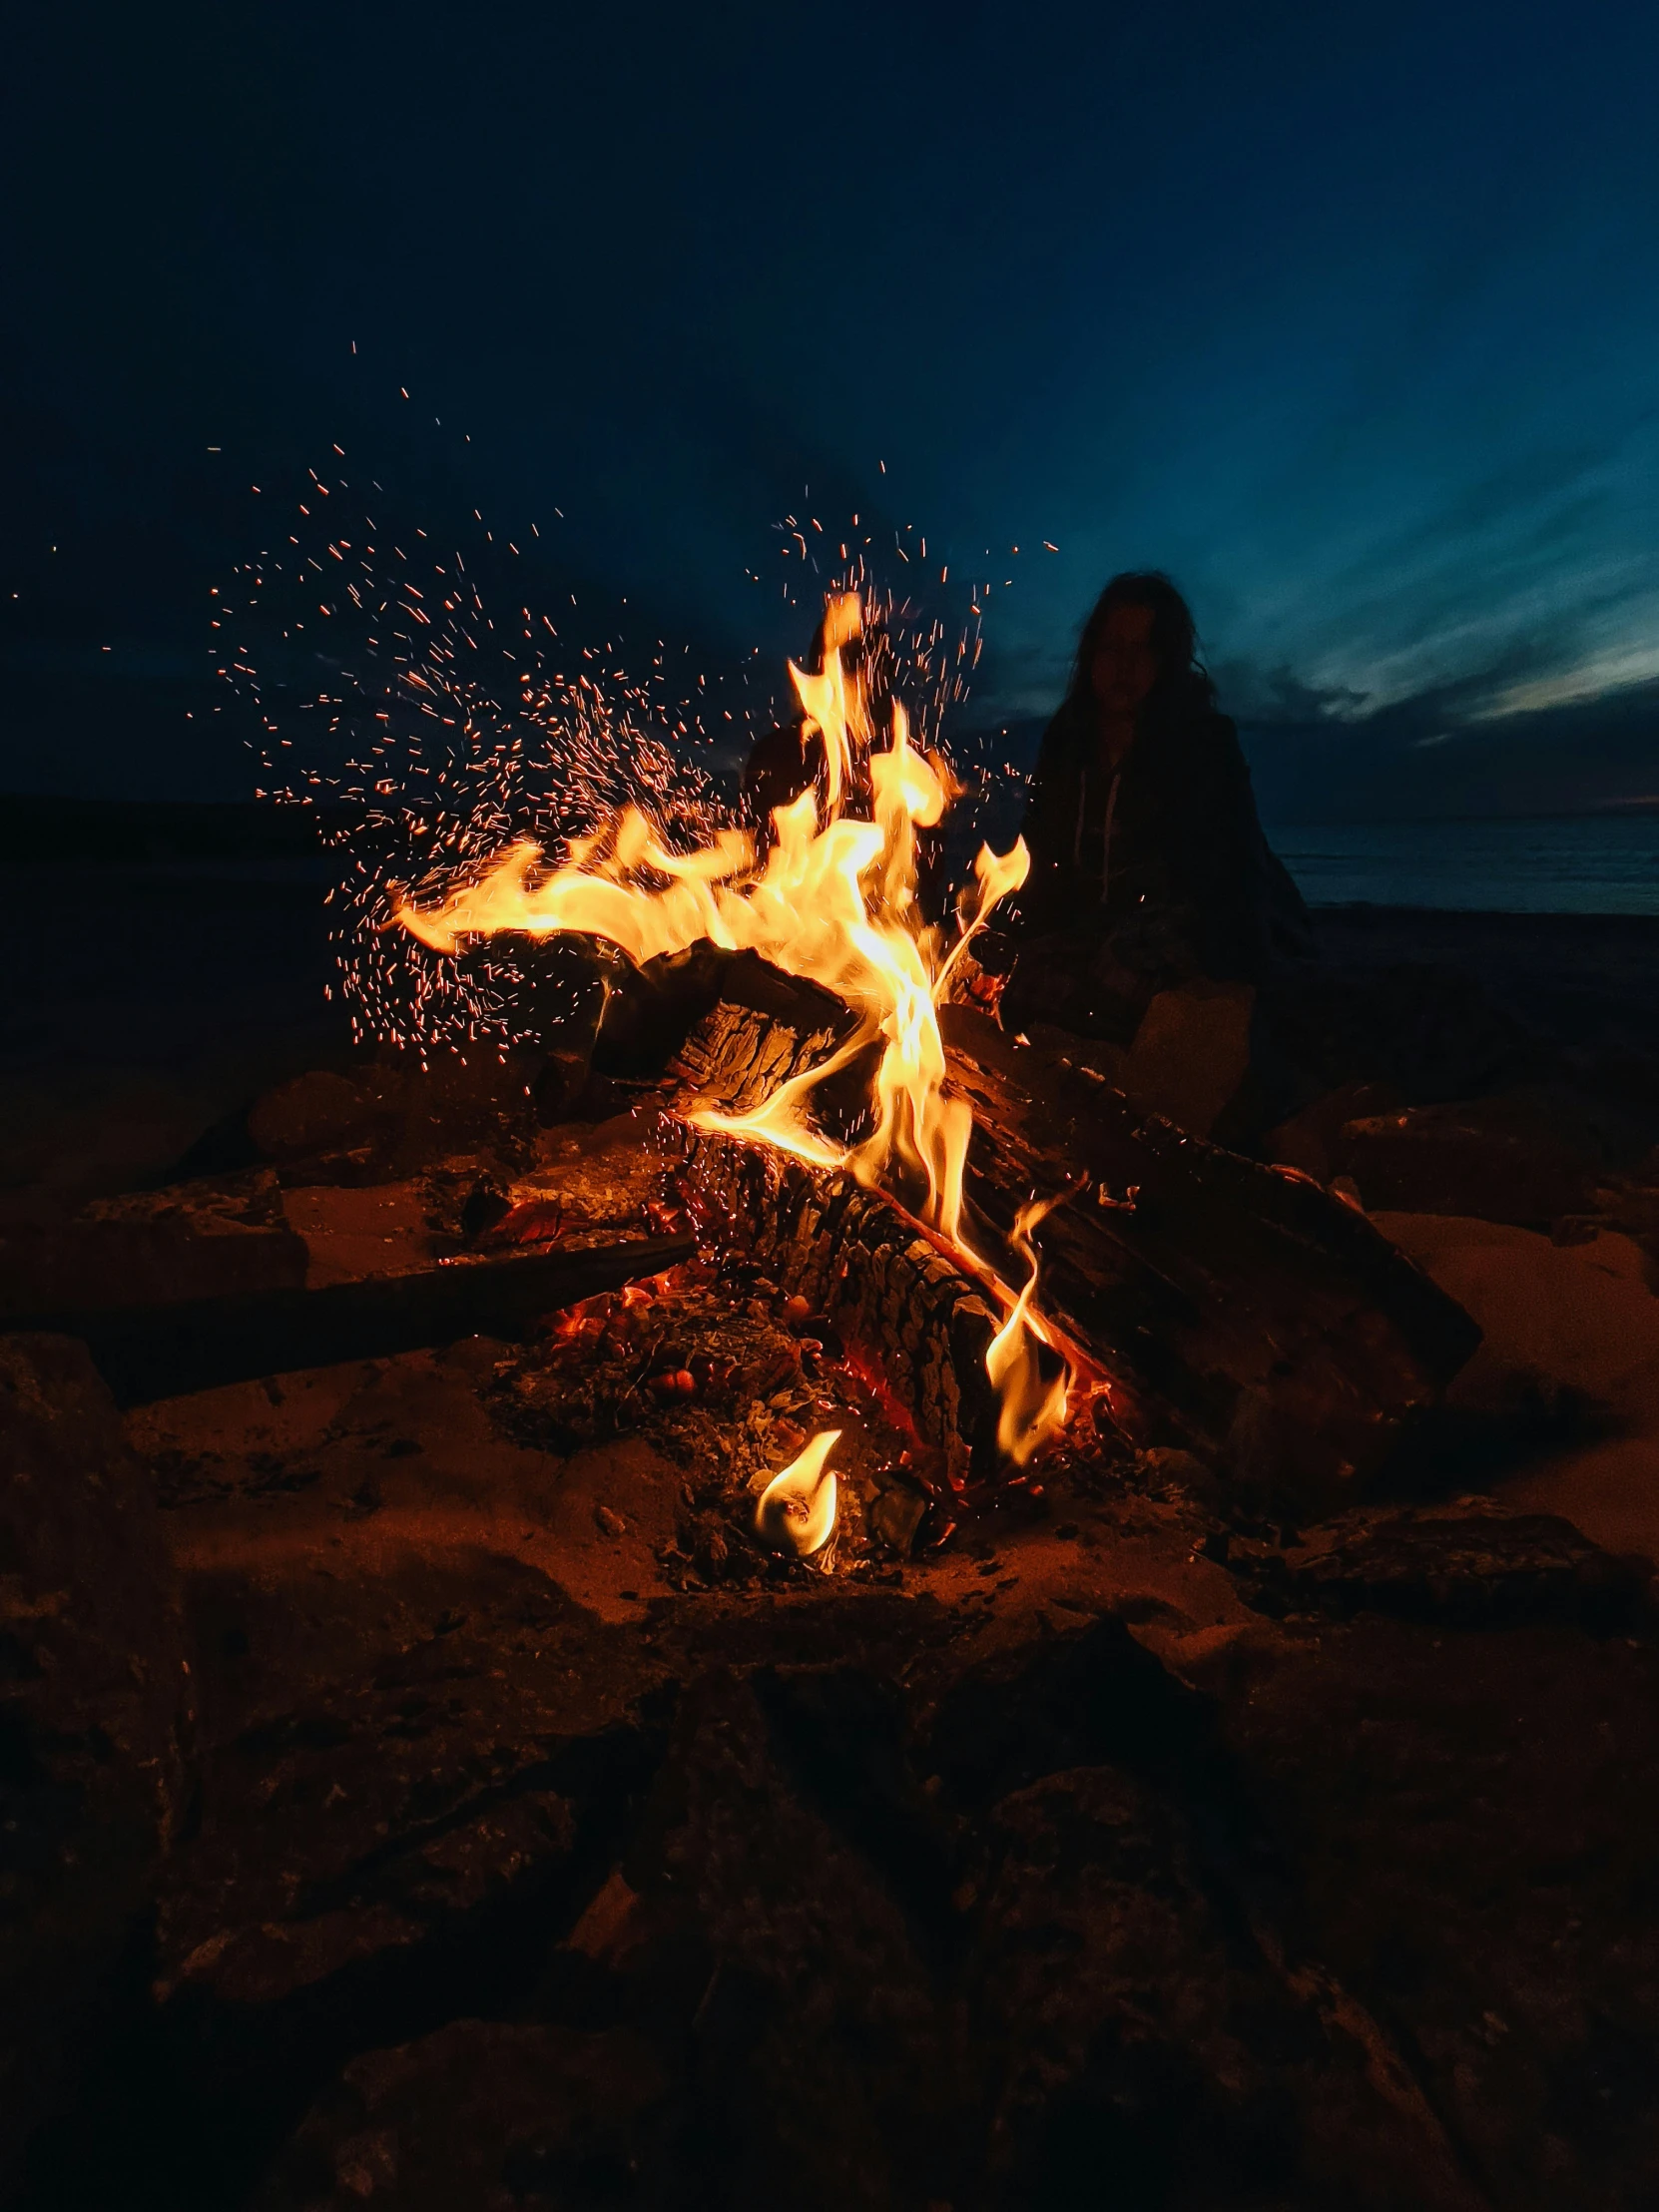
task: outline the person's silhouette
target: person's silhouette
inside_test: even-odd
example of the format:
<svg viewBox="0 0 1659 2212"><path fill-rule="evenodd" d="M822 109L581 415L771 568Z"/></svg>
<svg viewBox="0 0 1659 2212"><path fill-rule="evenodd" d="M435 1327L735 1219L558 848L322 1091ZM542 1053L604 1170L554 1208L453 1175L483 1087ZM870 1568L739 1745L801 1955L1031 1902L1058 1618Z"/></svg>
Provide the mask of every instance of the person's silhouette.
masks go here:
<svg viewBox="0 0 1659 2212"><path fill-rule="evenodd" d="M1264 838L1235 726L1216 707L1214 687L1197 660L1193 617L1175 585L1158 573L1124 573L1110 581L1084 626L1067 695L1044 736L1022 826L1032 864L1016 910L1019 957L1003 997L1004 1025L1043 1020L1127 1042L1156 991L1196 976L1260 983L1278 959L1307 951L1311 927L1300 893Z"/></svg>

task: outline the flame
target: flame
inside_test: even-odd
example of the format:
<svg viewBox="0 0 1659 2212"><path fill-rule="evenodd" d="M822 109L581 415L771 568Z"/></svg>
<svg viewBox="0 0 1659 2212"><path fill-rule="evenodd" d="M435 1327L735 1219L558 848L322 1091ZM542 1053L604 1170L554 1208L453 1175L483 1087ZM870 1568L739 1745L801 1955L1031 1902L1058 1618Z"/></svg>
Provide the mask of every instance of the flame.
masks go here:
<svg viewBox="0 0 1659 2212"><path fill-rule="evenodd" d="M797 1557L810 1557L824 1550L834 1531L837 1507L836 1477L824 1463L842 1432L838 1429L818 1432L794 1461L773 1476L758 1475L751 1487L762 1488L754 1519L757 1533L776 1551L793 1551Z"/></svg>
<svg viewBox="0 0 1659 2212"><path fill-rule="evenodd" d="M1043 1438L1063 1424L1067 1409L1068 1376L1063 1367L1059 1374L1045 1380L1037 1345L1054 1343L1041 1319L1030 1310L1039 1272L1038 1258L1029 1233L1064 1196L1060 1194L1020 1209L1011 1238L1032 1270L1005 1323L985 1355L987 1372L1000 1399L997 1442L1000 1453L1018 1465L1025 1465Z"/></svg>
<svg viewBox="0 0 1659 2212"><path fill-rule="evenodd" d="M862 633L859 599L851 592L829 600L823 673L790 670L810 733L823 741L825 780L773 814L774 838L762 861L746 829L726 828L693 852L672 851L645 814L631 805L592 837L571 841L564 865L548 868L537 844L516 842L481 876L427 909L394 888L392 920L438 952L452 952L466 939L503 930L592 933L612 941L637 963L707 940L728 950L751 949L784 971L828 988L858 1017L853 1033L829 1059L778 1087L751 1113L694 1112L693 1126L774 1146L822 1168L847 1171L868 1188L889 1182L896 1166L917 1215L986 1276L991 1273L962 1238L963 1177L973 1117L965 1100L945 1094L946 1060L937 1017L959 956L998 902L1025 881L1030 857L1022 838L1001 856L982 846L975 863L976 892L948 957L917 905L917 830L937 826L958 789L942 756L913 746L903 706L893 704L889 746L876 753L861 679L847 680L840 649ZM1022 1462L1064 1414L1065 1388L1041 1382L1035 1344L1048 1341L1032 1308L1035 1266L1023 1215L1015 1235L1034 1272L1018 1298L991 1279L1011 1310L986 1363L1002 1396L1001 1448ZM870 1130L852 1147L839 1146L813 1123L811 1095L827 1077L878 1042ZM870 821L842 812L861 763L867 765Z"/></svg>

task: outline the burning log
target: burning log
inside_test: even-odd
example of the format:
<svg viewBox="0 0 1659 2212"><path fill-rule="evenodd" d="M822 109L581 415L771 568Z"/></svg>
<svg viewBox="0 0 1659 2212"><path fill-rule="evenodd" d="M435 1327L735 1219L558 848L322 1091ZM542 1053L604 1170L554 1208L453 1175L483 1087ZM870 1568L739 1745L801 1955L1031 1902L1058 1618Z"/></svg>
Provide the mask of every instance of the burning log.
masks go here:
<svg viewBox="0 0 1659 2212"><path fill-rule="evenodd" d="M126 1407L273 1374L388 1356L477 1335L513 1337L541 1315L669 1268L693 1256L690 1237L628 1239L586 1249L454 1263L402 1275L339 1283L312 1290L285 1288L225 1298L39 1316L10 1325L16 1329L78 1338L84 1341L118 1403Z"/></svg>
<svg viewBox="0 0 1659 2212"><path fill-rule="evenodd" d="M1100 1379L1096 1407L1130 1441L1181 1446L1250 1498L1296 1513L1348 1503L1378 1476L1479 1341L1470 1319L1359 1213L1312 1181L1252 1162L1137 1112L1086 1063L1087 1047L1056 1032L1034 1044L1014 1043L983 1015L947 1006L948 1092L971 1105L974 1124L964 1176L966 1242L1006 1282L1029 1272L1017 1256L1016 1223L1032 1192L1072 1194L1041 1226L1043 1307L1067 1349ZM995 1431L996 1403L984 1360L1000 1319L984 1289L889 1199L836 1173L694 1123L701 1114L736 1118L837 1047L839 1008L810 987L736 968L727 994L681 1049L677 1109L687 1128L683 1183L702 1236L724 1250L742 1251L869 1346L924 1435L958 1466Z"/></svg>
<svg viewBox="0 0 1659 2212"><path fill-rule="evenodd" d="M889 1200L842 1173L814 1166L791 1154L694 1128L686 1117L702 1109L737 1116L753 1110L793 1076L819 1063L836 1043L833 1002L774 975L772 990L755 988L765 971L745 962L744 999L796 1006L797 1026L765 1006L723 999L686 1042L676 1063L686 1142L680 1183L704 1244L759 1262L773 1279L827 1317L839 1335L864 1353L926 1441L942 1449L949 1470L962 1475L977 1450L982 1459L994 1446L998 1404L985 1362L1000 1321L980 1287Z"/></svg>

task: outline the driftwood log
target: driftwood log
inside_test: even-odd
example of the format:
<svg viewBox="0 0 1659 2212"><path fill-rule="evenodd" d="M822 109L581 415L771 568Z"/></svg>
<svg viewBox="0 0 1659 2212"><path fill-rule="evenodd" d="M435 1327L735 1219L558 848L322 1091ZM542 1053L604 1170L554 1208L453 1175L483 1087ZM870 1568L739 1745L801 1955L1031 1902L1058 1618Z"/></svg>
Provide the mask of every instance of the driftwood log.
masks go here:
<svg viewBox="0 0 1659 2212"><path fill-rule="evenodd" d="M1110 1419L1130 1441L1184 1448L1242 1496L1291 1512L1331 1511L1361 1495L1400 1459L1479 1339L1473 1322L1360 1213L1314 1181L1246 1159L1139 1112L1089 1064L1087 1044L1054 1031L1017 1043L981 1014L953 1006L944 1013L951 1088L970 1101L976 1119L966 1178L970 1238L1008 1283L1023 1283L1026 1266L1009 1244L1017 1210L1032 1197L1069 1192L1035 1234L1042 1261L1040 1305L1103 1386ZM861 1334L921 1431L959 1465L984 1448L994 1422L982 1355L1001 1318L976 1281L945 1257L901 1207L848 1181L729 1137L687 1129L684 1186L704 1242L755 1256L779 1279ZM686 1041L675 1064L681 1119L702 1105L742 1113L790 1075L823 1059L846 1029L845 1011L823 993L743 964ZM826 1115L854 1129L864 1070L824 1085Z"/></svg>
<svg viewBox="0 0 1659 2212"><path fill-rule="evenodd" d="M487 1260L466 1259L400 1275L345 1282L311 1290L285 1287L219 1298L33 1316L7 1324L12 1331L80 1338L119 1404L129 1406L272 1375L354 1360L377 1359L477 1335L513 1338L543 1314L680 1264L696 1249L689 1237L621 1238L612 1244Z"/></svg>

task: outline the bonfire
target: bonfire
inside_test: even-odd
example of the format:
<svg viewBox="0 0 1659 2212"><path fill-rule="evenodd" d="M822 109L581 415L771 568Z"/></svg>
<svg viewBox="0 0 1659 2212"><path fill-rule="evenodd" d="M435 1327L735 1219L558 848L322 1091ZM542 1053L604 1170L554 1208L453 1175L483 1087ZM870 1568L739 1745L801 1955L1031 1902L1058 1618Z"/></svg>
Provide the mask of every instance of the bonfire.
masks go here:
<svg viewBox="0 0 1659 2212"><path fill-rule="evenodd" d="M499 932L605 938L638 964L706 942L732 952L753 951L782 971L830 990L854 1017L852 1032L820 1062L780 1083L748 1114L693 1113L694 1126L764 1146L886 1192L993 1293L1006 1317L985 1358L999 1403L997 1448L1006 1460L1022 1466L1065 1421L1070 1369L1038 1352L1056 1341L1034 1304L1037 1264L1029 1233L1045 1207L1025 1208L1014 1237L1031 1270L1018 1290L1005 1282L965 1235L963 1177L973 1119L969 1102L949 1089L938 1012L960 971L963 954L996 905L1024 882L1029 859L1022 839L1001 856L982 844L952 942L924 917L917 889L917 831L938 826L958 789L942 754L913 745L903 703L893 701L888 731L876 732L860 675L847 676L841 649L859 634L864 616L856 593L829 601L823 671L789 667L811 742L823 747L819 780L775 814L764 856L751 830L732 824L691 849L677 850L639 805L629 805L553 863L534 840L518 840L434 905L394 890L390 920L443 956ZM763 1495L758 1517L764 1532L786 1531L803 1553L821 1548L833 1530L834 1488L824 1466L834 1436L821 1433ZM821 1085L874 1047L867 1131L851 1145L834 1141L812 1111ZM852 794L868 790L868 817L852 813Z"/></svg>

